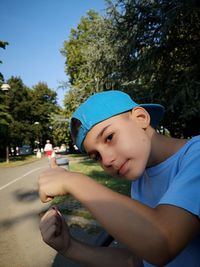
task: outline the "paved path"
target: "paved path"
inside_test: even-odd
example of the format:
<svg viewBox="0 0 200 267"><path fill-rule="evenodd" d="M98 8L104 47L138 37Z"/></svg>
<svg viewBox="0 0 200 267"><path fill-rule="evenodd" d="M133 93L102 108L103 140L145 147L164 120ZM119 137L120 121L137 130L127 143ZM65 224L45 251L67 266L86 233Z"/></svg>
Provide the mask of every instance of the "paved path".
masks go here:
<svg viewBox="0 0 200 267"><path fill-rule="evenodd" d="M66 266L71 267L79 267L82 265L75 264L65 260L61 256L57 255L55 251L42 242L38 226L41 213L48 209L49 204L44 204L40 202L37 191L37 179L41 171L48 167L47 158L43 158L39 160L22 166L7 168L0 168L0 210L1 208L0 217L0 267L62 267ZM90 237L79 229L72 228L72 231L82 239L90 239Z"/></svg>

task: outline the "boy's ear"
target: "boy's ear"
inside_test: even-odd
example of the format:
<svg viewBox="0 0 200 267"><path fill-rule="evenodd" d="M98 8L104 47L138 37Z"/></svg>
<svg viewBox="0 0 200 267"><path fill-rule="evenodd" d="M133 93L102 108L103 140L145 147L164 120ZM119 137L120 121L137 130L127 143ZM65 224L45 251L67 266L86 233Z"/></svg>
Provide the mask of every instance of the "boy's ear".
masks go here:
<svg viewBox="0 0 200 267"><path fill-rule="evenodd" d="M137 107L131 110L131 116L138 125L139 126L143 129L145 129L150 125L150 121L151 119L149 113L142 107Z"/></svg>

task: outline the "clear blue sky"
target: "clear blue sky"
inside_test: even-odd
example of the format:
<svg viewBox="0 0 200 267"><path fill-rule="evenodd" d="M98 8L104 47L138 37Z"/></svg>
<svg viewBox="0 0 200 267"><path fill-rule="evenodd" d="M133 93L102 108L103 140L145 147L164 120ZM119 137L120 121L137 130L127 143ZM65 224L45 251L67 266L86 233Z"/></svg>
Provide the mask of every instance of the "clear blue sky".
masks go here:
<svg viewBox="0 0 200 267"><path fill-rule="evenodd" d="M85 16L88 10L93 9L97 11L101 14L104 14L104 10L106 6L104 0L17 0L0 0L0 40L10 42L6 49L0 49L0 60L4 62L0 66L0 72L4 75L5 81L12 76L17 76L21 78L25 85L31 87L41 81L47 83L50 88L55 90L58 94L58 102L62 106L63 96L65 92L61 89L57 90L60 82L67 81L67 77L64 71L64 66L65 58L61 55L60 50L63 46L63 42L69 38L71 28L76 28L82 16Z"/></svg>

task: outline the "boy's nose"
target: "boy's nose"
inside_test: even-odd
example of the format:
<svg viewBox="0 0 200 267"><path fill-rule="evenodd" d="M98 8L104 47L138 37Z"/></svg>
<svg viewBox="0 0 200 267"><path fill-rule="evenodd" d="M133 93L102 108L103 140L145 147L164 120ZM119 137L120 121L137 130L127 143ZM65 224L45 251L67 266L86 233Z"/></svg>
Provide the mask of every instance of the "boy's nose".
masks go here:
<svg viewBox="0 0 200 267"><path fill-rule="evenodd" d="M109 168L112 167L114 160L113 154L111 152L109 153L105 151L103 151L102 155L101 153L102 159L102 164L105 168Z"/></svg>

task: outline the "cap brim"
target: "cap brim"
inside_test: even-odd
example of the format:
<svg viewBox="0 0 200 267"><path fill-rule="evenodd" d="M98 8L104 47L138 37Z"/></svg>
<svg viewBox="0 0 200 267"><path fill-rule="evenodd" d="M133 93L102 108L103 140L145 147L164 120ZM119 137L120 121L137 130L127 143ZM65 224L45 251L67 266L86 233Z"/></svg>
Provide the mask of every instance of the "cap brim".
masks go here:
<svg viewBox="0 0 200 267"><path fill-rule="evenodd" d="M149 113L151 118L151 122L150 123L153 128L156 128L158 125L160 121L163 117L164 113L165 110L163 106L158 104L141 104L138 106L140 106L146 109L148 113Z"/></svg>

